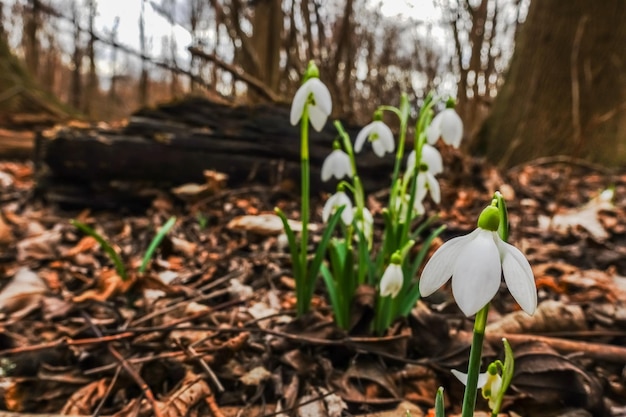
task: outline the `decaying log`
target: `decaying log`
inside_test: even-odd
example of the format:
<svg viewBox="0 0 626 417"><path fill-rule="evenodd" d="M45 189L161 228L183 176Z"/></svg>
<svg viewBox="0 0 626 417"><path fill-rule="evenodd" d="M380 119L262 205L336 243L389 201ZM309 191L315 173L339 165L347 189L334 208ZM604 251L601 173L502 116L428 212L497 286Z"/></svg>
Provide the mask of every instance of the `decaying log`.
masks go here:
<svg viewBox="0 0 626 417"><path fill-rule="evenodd" d="M97 205L118 205L125 198L136 199L148 188L168 189L173 186L191 182L203 182L203 171L210 168L229 175L229 186L237 186L247 182L275 184L282 180L289 180L299 185L300 169L300 129L289 124L289 108L266 105L250 107L219 104L200 98L189 98L182 101L139 111L132 116L126 126L117 129L98 127L62 127L39 136L37 140L37 155L40 190L44 196L55 201ZM338 134L330 122L320 133L311 130L310 139L311 181L313 191L332 190L335 184L323 185L319 179L322 162L332 149L332 143ZM387 187L394 157L379 159L368 149L359 155L360 172L366 187L371 190ZM356 137L359 128L346 127L352 138Z"/></svg>

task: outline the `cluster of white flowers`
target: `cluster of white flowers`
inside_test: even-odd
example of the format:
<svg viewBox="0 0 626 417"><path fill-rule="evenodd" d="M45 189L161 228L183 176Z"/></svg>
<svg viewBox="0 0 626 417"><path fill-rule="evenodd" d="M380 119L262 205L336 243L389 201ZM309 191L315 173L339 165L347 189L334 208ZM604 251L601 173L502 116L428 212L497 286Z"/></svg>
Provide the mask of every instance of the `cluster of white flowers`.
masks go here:
<svg viewBox="0 0 626 417"><path fill-rule="evenodd" d="M492 300L499 287L502 274L510 292L524 310L530 314L534 312L537 302L536 288L531 267L522 253L513 246L501 240L496 232L498 223L492 211L488 222L479 220L478 228L467 236L455 238L445 243L429 261L423 271L419 284L422 296L429 296L452 277L452 290L456 301L462 311L470 317ZM407 158L407 174L418 168L414 209L419 213L425 212L422 202L429 191L434 202L439 203L441 198L440 189L436 176L443 171L442 157L433 145L440 137L446 144L459 148L462 139L463 123L453 108L447 108L435 116L426 131L427 141L421 148L420 162L416 162L417 154L414 149ZM311 124L318 132L322 129L332 110L331 96L327 87L317 77L311 77L297 91L291 107L291 123L295 125L301 118L306 106ZM395 143L391 129L382 120L375 120L359 131L353 148L357 153L362 150L366 140L371 143L374 153L380 157L395 151ZM337 146L323 163L321 174L322 180L326 181L333 177L340 179L354 175L349 155ZM342 187L325 202L322 215L325 222L339 207L346 206L341 217L344 224L351 225L355 219L356 208ZM398 284L402 278L402 272L397 263L391 263L382 278L380 288L381 295L396 296L399 290ZM373 218L370 212L364 207L362 217L357 219L356 225L365 235L372 232ZM402 205L410 199L406 195L399 198L397 204Z"/></svg>
<svg viewBox="0 0 626 417"><path fill-rule="evenodd" d="M414 211L419 214L424 213L423 201L429 191L434 202L439 203L441 199L440 189L436 176L443 172L442 158L438 150L429 143L423 145L421 152L421 159L418 167L416 194L414 201ZM380 157L384 157L386 153L395 152L395 143L392 131L385 123L379 120L375 120L366 126L358 133L354 146L354 151L358 153L362 151L365 141L369 141L375 154ZM445 113L450 116L442 119L435 117L433 123L437 122L437 129L428 129L428 141L433 143L440 137L447 143L457 147L460 140L455 132L462 132L462 121L453 109L446 109L441 114ZM327 181L333 177L339 180L353 175L350 158L348 154L340 148L335 148L323 162L321 173L322 180ZM343 192L338 198L335 194L328 199L324 210L324 220L326 221L332 212L338 207L337 201L347 202L347 196ZM416 167L416 153L414 149L408 156L406 171L408 176ZM409 196L405 195L397 200L395 204L399 206L409 201ZM353 217L342 216L345 224L351 224ZM365 221L371 218L371 214L367 213ZM345 204L351 209L352 205ZM454 133L451 138L449 132ZM451 110L452 114L446 111Z"/></svg>

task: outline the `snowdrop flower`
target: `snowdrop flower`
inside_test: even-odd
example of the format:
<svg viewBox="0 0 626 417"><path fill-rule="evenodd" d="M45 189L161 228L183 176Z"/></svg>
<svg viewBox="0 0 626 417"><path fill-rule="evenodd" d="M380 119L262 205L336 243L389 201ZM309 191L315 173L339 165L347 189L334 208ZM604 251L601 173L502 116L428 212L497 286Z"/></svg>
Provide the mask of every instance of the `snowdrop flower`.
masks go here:
<svg viewBox="0 0 626 417"><path fill-rule="evenodd" d="M429 191L432 199L435 203L439 204L441 200L441 195L439 183L435 177L431 172L427 171L423 171L418 174L417 179L417 186L418 190L422 190L423 196L425 197L427 191Z"/></svg>
<svg viewBox="0 0 626 417"><path fill-rule="evenodd" d="M341 179L346 176L352 177L353 176L349 155L339 148L335 148L326 158L323 163L321 171L321 178L324 182L329 180L333 176L339 179Z"/></svg>
<svg viewBox="0 0 626 417"><path fill-rule="evenodd" d="M428 144L424 144L422 148L422 156L420 164L420 171L417 178L417 186L419 190L429 190L432 198L435 203L439 204L441 199L440 187L435 176L443 171L443 165L441 155L436 148ZM414 149L409 155L407 161L407 173L410 174L415 167L416 153ZM424 191L424 198L426 193Z"/></svg>
<svg viewBox="0 0 626 417"><path fill-rule="evenodd" d="M356 220L356 227L362 232L366 239L370 240L373 232L373 223L374 219L371 213L368 209L364 207L362 211L362 218L358 218L356 214L357 214L358 207L354 207L353 211L353 215Z"/></svg>
<svg viewBox="0 0 626 417"><path fill-rule="evenodd" d="M292 125L296 125L302 117L304 110L308 111L309 118L312 125L317 132L322 131L328 117L332 111L332 101L330 93L328 89L319 79L319 71L312 61L307 70L307 80L300 87L293 98L290 115L290 121Z"/></svg>
<svg viewBox="0 0 626 417"><path fill-rule="evenodd" d="M327 222L332 214L340 207L346 206L341 215L342 220L346 225L350 225L353 220L353 216L352 203L349 197L345 193L344 191L338 191L330 197L326 202L323 208L322 215L323 221Z"/></svg>
<svg viewBox="0 0 626 417"><path fill-rule="evenodd" d="M380 281L380 296L390 296L394 299L402 288L404 280L401 264L401 255L397 252L392 255L390 264L386 269Z"/></svg>
<svg viewBox="0 0 626 417"><path fill-rule="evenodd" d="M382 157L387 153L392 153L395 149L395 143L392 132L386 124L380 120L375 120L366 126L359 132L355 141L354 151L358 153L362 150L364 144L367 138L371 142L374 152L377 156Z"/></svg>
<svg viewBox="0 0 626 417"><path fill-rule="evenodd" d="M434 175L437 175L443 172L443 163L441 155L435 147L426 143L422 148L421 159L420 164L421 168L425 168L426 170ZM412 150L407 159L407 172L411 172L415 167L416 151Z"/></svg>
<svg viewBox="0 0 626 417"><path fill-rule="evenodd" d="M495 295L499 288L502 274L509 290L522 309L529 314L533 314L537 304L537 294L532 269L521 251L501 239L497 233L500 219L498 208L492 205L484 209L479 218L477 229L465 236L454 238L443 244L436 252L426 265L422 273L419 285L421 294L425 297L433 293L452 277L452 290L456 303L466 316L471 316L484 307Z"/></svg>
<svg viewBox="0 0 626 417"><path fill-rule="evenodd" d="M395 200L395 204L394 208L396 213L398 213L400 223L406 221L407 210L406 208L410 201L410 196L408 193L401 196L397 196ZM414 214L421 215L425 213L425 208L423 204L423 201L427 193L426 187L417 187L413 206Z"/></svg>
<svg viewBox="0 0 626 417"><path fill-rule="evenodd" d="M430 125L426 130L427 138L429 144L434 144L440 136L444 141L444 142L456 148L460 146L463 134L463 123L461 119L453 108L447 108L434 117Z"/></svg>
<svg viewBox="0 0 626 417"><path fill-rule="evenodd" d="M491 410L495 410L496 402L502 388L502 377L498 374L496 365L492 363L489 365L488 372L479 374L477 387L481 389L483 397L489 401L489 406ZM467 384L468 375L454 369L451 371L456 378L465 385Z"/></svg>

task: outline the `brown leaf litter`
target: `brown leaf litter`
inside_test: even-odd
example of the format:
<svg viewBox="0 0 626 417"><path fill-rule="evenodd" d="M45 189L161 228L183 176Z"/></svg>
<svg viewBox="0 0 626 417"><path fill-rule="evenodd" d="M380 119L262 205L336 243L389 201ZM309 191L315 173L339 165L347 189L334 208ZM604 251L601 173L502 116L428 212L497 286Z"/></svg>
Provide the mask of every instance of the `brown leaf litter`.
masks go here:
<svg viewBox="0 0 626 417"><path fill-rule="evenodd" d="M211 186L186 185L170 194L160 194L143 214L77 211L31 199L32 170L28 164L0 162L0 410L27 413L128 416L337 416L365 413L382 417L403 415L408 408L413 416L431 415L436 388L444 385L448 415L458 415L463 387L450 373L451 368L466 370L472 322L459 313L447 289L419 302L407 319L396 322L382 338L368 333L374 288L360 287L354 310L354 327L346 333L335 327L321 284L316 292L312 314L296 319L290 260L272 211L277 205L295 222L299 217L298 195L263 184L232 190L219 173L206 173ZM509 339L516 355L516 372L502 412L509 416L624 415L626 408L625 348L626 332L626 174L597 172L591 167L562 160L528 164L505 174L449 151L443 155L456 161L441 179L443 204L438 213L448 227L437 244L473 229L477 215L497 188L508 196L513 241L531 260L538 285L540 305L533 318L521 313L504 287L497 297L490 312L484 362L503 357L501 337ZM69 224L76 217L98 228L125 262L130 278L122 281L102 247ZM145 274L134 273L155 232L174 214L179 219L158 249ZM314 196L313 240L321 234L321 196ZM374 213L385 204L385 192L369 196L368 204ZM609 186L614 190L610 202L597 200ZM487 410L479 395L478 409Z"/></svg>

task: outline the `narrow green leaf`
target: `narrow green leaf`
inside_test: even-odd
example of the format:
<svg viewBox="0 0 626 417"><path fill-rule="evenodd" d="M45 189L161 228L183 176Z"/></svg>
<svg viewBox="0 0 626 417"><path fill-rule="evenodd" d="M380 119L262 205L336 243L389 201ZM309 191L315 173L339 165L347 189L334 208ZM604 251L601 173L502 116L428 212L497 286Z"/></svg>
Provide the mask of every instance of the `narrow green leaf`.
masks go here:
<svg viewBox="0 0 626 417"><path fill-rule="evenodd" d="M513 377L514 371L514 355L511 347L507 339L503 338L502 340L503 342L505 353L505 359L503 368L502 383L503 390L506 390L510 384Z"/></svg>
<svg viewBox="0 0 626 417"><path fill-rule="evenodd" d="M435 215L431 216L420 224L418 226L410 235L410 238L414 240L418 240L419 236L436 221L439 217L438 215Z"/></svg>
<svg viewBox="0 0 626 417"><path fill-rule="evenodd" d="M294 277L297 280L301 279L302 274L299 255L298 250L298 246L295 237L295 235L289 224L287 217L281 209L276 207L274 210L281 220L287 237L293 267Z"/></svg>
<svg viewBox="0 0 626 417"><path fill-rule="evenodd" d="M310 265L308 275L312 280L316 278L319 272L320 266L323 260L331 237L341 217L341 214L345 208L345 206L340 206L330 218L324 231L315 253L313 260ZM312 291L313 286L311 286Z"/></svg>
<svg viewBox="0 0 626 417"><path fill-rule="evenodd" d="M142 263L139 269L139 273L144 273L147 267L149 262L157 248L161 243L165 236L176 223L176 217L172 215L168 220L161 228L155 236L151 242L143 258Z"/></svg>
<svg viewBox="0 0 626 417"><path fill-rule="evenodd" d="M94 238L98 242L108 255L114 264L118 274L124 281L127 280L127 275L125 267L123 262L119 255L107 241L98 233L93 229L87 225L77 220L73 219L69 222L77 228L86 234Z"/></svg>
<svg viewBox="0 0 626 417"><path fill-rule="evenodd" d="M416 257L413 261L407 273L407 277L412 277L412 284L407 289L404 296L400 302L398 315L403 316L407 316L420 298L421 296L419 290L419 281L417 274L431 245L433 240L445 230L446 226L443 225L434 230L422 244L422 246Z"/></svg>
<svg viewBox="0 0 626 417"><path fill-rule="evenodd" d="M444 397L443 395L444 389L443 387L439 387L436 394L435 405L435 417L445 417L445 410Z"/></svg>
<svg viewBox="0 0 626 417"><path fill-rule="evenodd" d="M320 267L320 271L328 292L330 300L335 316L335 320L338 326L343 329L347 331L347 319L345 316L341 307L341 303L337 289L335 280L332 274L326 265L323 263Z"/></svg>
<svg viewBox="0 0 626 417"><path fill-rule="evenodd" d="M498 229L498 233L500 237L504 242L508 242L509 232L509 228L508 213L506 203L502 194L497 190L493 197L497 200L497 206L499 211L500 217L500 223Z"/></svg>

